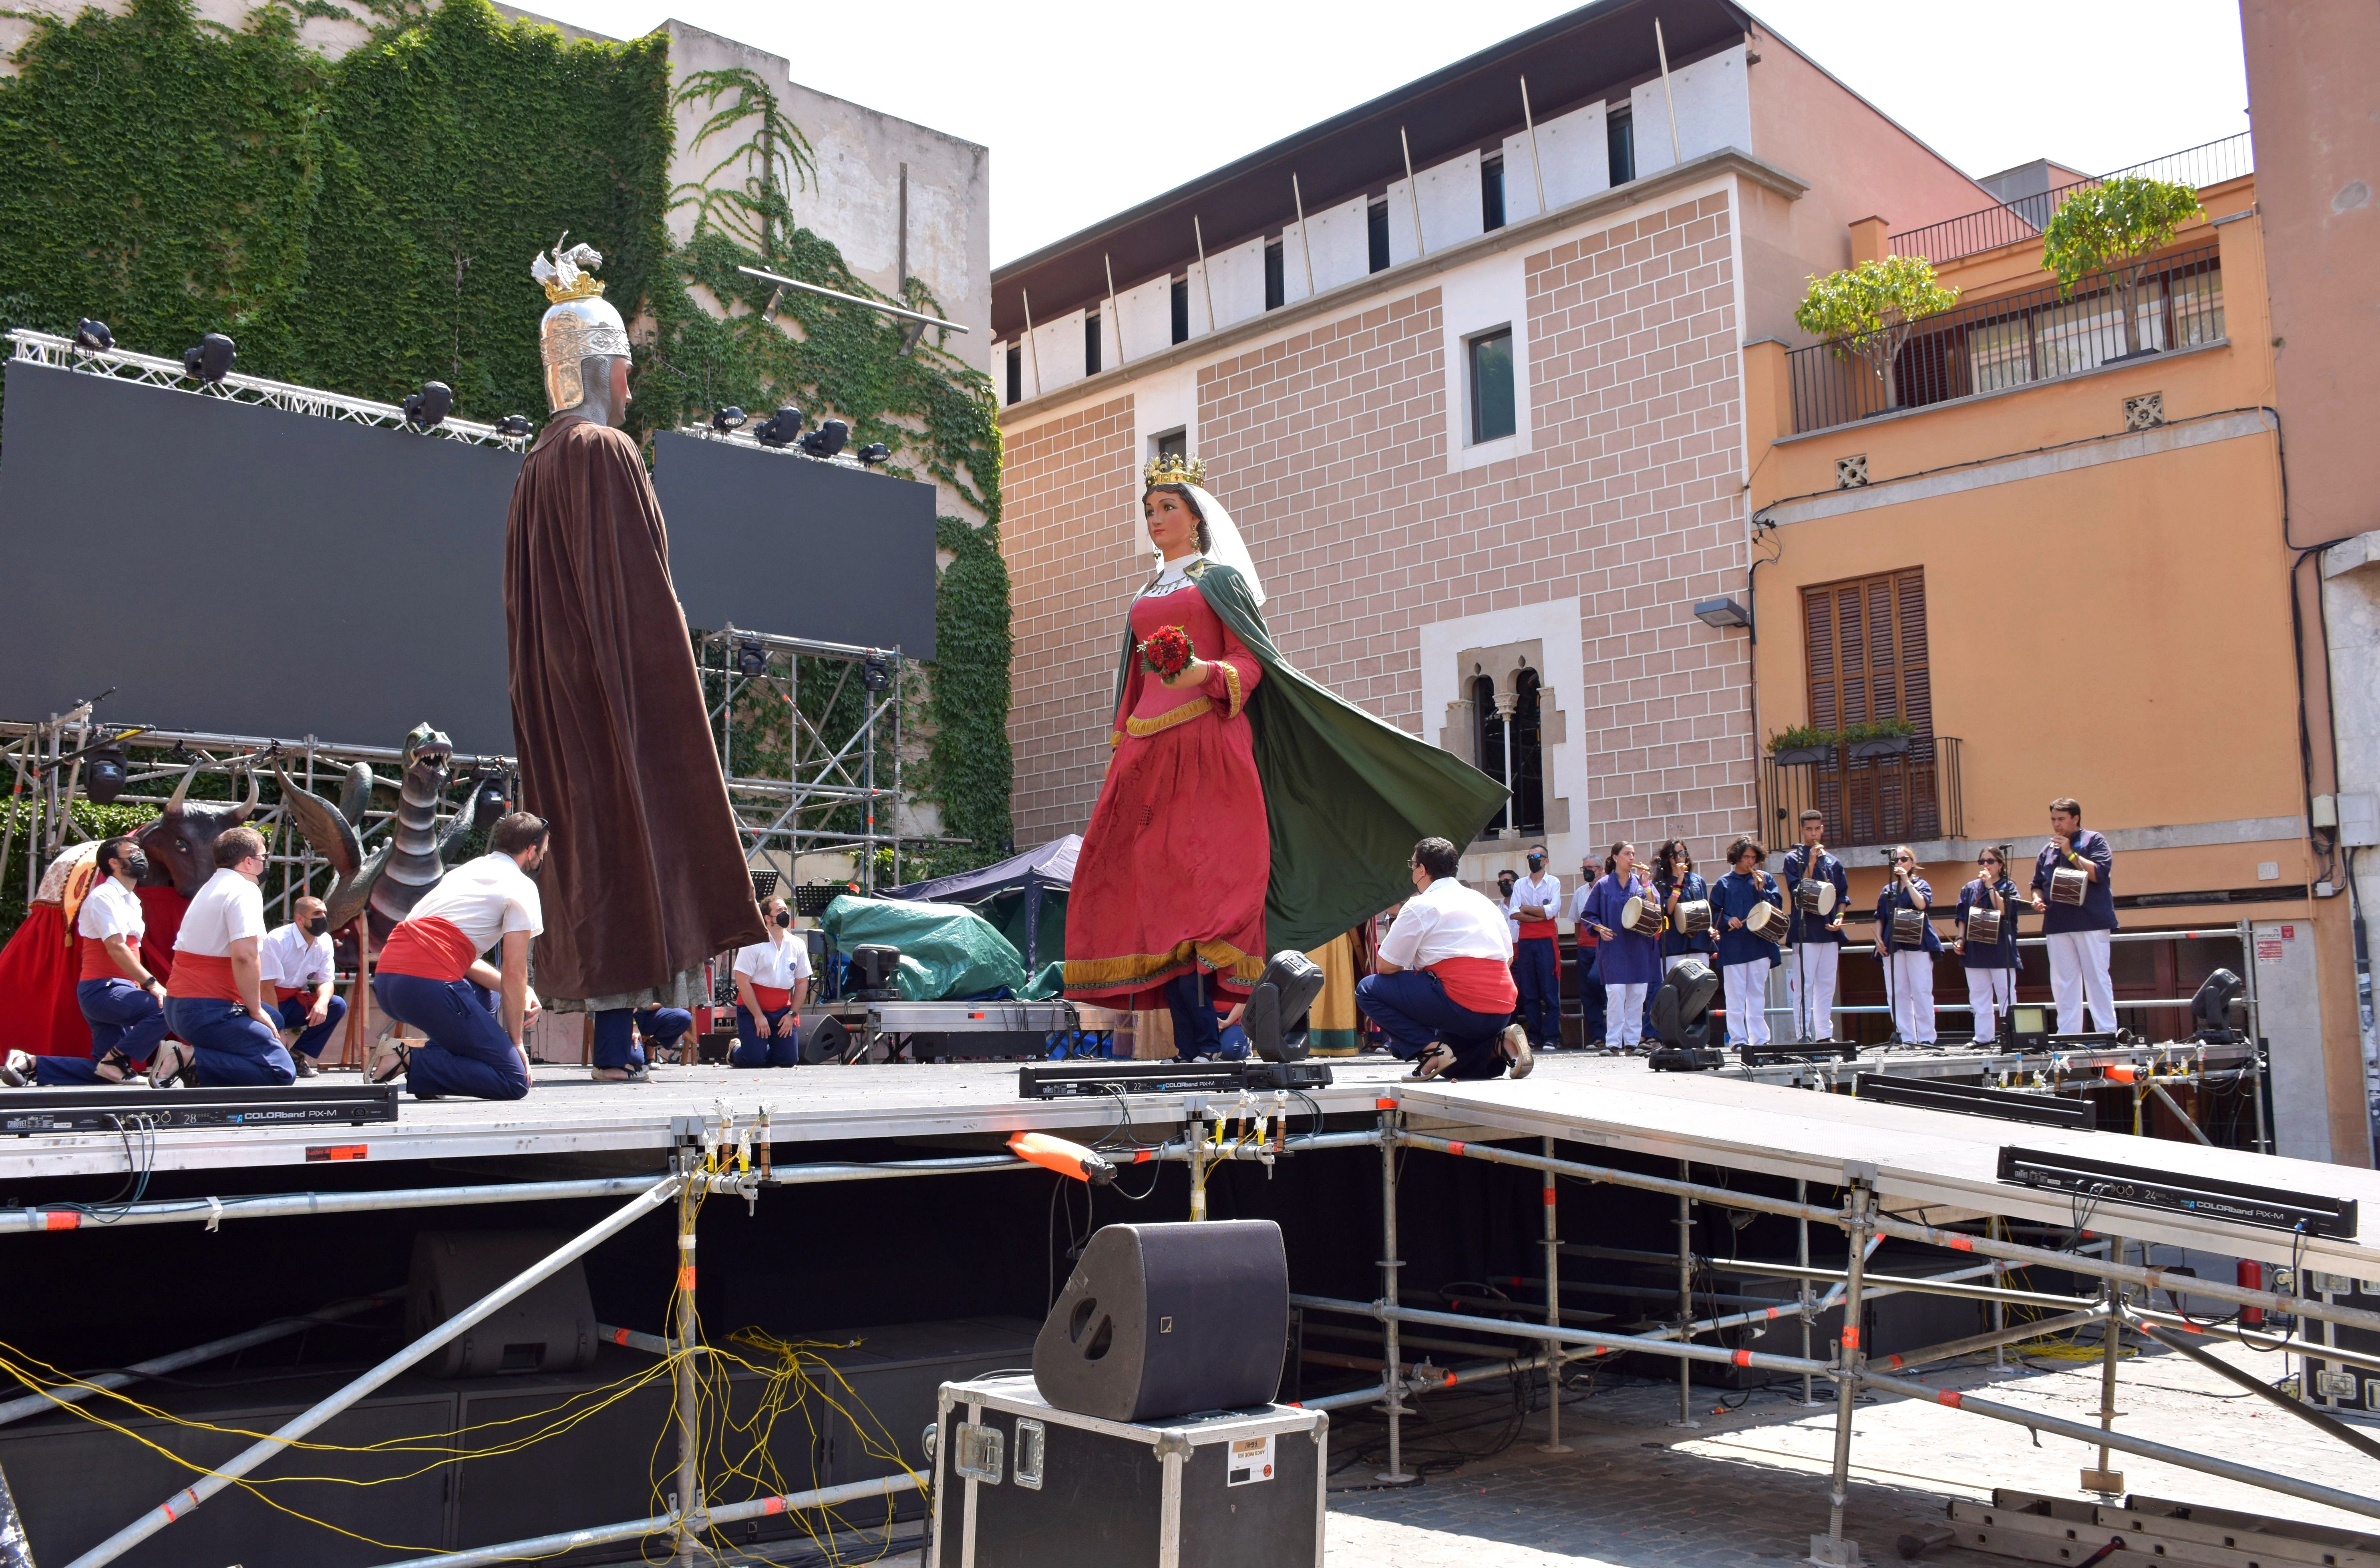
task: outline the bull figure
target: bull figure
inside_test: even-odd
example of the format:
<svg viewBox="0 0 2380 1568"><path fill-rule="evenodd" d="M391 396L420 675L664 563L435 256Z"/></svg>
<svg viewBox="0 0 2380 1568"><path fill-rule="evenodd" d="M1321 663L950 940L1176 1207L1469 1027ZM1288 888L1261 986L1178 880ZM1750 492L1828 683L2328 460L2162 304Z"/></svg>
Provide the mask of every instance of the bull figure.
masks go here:
<svg viewBox="0 0 2380 1568"><path fill-rule="evenodd" d="M261 802L261 783L252 770L248 772L248 795L244 803L190 802L187 795L200 764L194 762L180 780L160 816L138 833L138 840L151 865L143 885L172 885L184 899L193 899L216 870L212 857L214 842L228 829L248 823Z"/></svg>
<svg viewBox="0 0 2380 1568"><path fill-rule="evenodd" d="M367 859L358 832L374 781L369 767L359 763L349 771L340 807L305 790L273 763L285 804L302 835L334 869L337 879L325 901L330 929L339 930L369 908L376 945L442 877L465 840L501 812L502 797L485 790L474 796L472 807L442 824L438 809L449 783L453 747L447 736L423 723L407 736L398 784L401 798L389 839Z"/></svg>

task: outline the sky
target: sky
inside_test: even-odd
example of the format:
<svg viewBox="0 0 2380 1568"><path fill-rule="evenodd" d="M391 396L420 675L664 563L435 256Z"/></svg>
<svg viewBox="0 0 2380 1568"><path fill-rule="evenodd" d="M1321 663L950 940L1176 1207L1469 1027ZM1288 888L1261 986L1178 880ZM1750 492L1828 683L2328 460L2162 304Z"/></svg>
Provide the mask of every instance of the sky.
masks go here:
<svg viewBox="0 0 2380 1568"><path fill-rule="evenodd" d="M1547 0L1203 0L1185 7L1047 0L1027 6L913 0L880 10L705 0L526 0L526 9L617 37L639 36L671 17L788 57L801 84L985 145L991 151L991 256L1002 263L1573 7ZM2247 129L2242 41L2234 0L2004 0L1982 12L1869 0L1756 0L1752 14L1968 173L1978 176L2043 157L2095 174Z"/></svg>

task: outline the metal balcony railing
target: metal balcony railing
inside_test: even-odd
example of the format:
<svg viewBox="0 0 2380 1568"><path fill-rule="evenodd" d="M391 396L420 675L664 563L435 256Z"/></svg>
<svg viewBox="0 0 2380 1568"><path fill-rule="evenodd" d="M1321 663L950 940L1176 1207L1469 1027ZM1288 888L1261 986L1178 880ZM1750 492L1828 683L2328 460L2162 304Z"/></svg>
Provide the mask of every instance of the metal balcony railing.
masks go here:
<svg viewBox="0 0 2380 1568"><path fill-rule="evenodd" d="M2127 268L2083 276L2070 293L2052 286L1964 304L1919 322L1893 357L1888 376L1876 363L1890 339L1881 334L1832 340L1789 353L1794 429L1801 433L1849 424L1880 412L1924 407L2086 371L2133 353L2194 346L2225 339L2225 322L2218 246L2208 244L2155 260L2135 286ZM2127 340L2123 298L2131 291L2134 331Z"/></svg>
<svg viewBox="0 0 2380 1568"><path fill-rule="evenodd" d="M1782 764L1766 756L1761 760L1760 793L1767 842L1774 846L1798 843L1800 812L1814 808L1826 814L1828 845L1842 847L1873 846L1963 837L1963 811L1960 767L1961 741L1953 736L1912 736L1906 752L1854 759L1847 748L1831 748L1826 760L1814 763Z"/></svg>
<svg viewBox="0 0 2380 1568"><path fill-rule="evenodd" d="M1938 265L1957 258L2039 237L2050 218L2071 194L2124 176L2142 175L2204 188L2253 172L2253 156L2250 134L2244 132L2129 167L1892 236L1888 245L1890 254L1925 257Z"/></svg>

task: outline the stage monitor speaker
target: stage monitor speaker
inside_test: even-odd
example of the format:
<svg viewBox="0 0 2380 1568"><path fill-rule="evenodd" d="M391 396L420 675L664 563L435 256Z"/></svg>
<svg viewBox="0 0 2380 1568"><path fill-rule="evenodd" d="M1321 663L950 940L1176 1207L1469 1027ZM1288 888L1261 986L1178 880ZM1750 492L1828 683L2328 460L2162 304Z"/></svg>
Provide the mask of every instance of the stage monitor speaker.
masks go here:
<svg viewBox="0 0 2380 1568"><path fill-rule="evenodd" d="M450 1342L420 1366L428 1376L449 1378L576 1370L593 1364L598 1343L597 1325L582 1265L576 1260L524 1295ZM570 1232L424 1232L416 1236L407 1293L407 1333L416 1339L514 1279L570 1241Z"/></svg>
<svg viewBox="0 0 2380 1568"><path fill-rule="evenodd" d="M1041 1397L1059 1409L1120 1422L1160 1420L1193 1413L1262 1405L1278 1392L1285 1351L1289 1304L1285 1254L1280 1228L1272 1221L1107 1225L1094 1234L1036 1340L1032 1371Z"/></svg>
<svg viewBox="0 0 2380 1568"><path fill-rule="evenodd" d="M803 1064L810 1065L842 1062L848 1052L851 1041L851 1030L839 1017L830 1015L810 1029L804 1039L800 1054Z"/></svg>

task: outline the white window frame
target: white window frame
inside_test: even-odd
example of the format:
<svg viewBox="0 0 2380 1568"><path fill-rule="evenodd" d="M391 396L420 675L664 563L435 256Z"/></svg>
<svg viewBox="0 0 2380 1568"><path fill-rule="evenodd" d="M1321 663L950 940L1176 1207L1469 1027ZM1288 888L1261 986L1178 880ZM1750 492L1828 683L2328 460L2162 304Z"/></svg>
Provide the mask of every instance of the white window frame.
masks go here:
<svg viewBox="0 0 2380 1568"><path fill-rule="evenodd" d="M1450 270L1441 279L1442 361L1446 369L1447 451L1449 471L1461 472L1512 459L1532 450L1529 337L1524 249L1518 246ZM1475 444L1470 439L1473 427L1470 346L1473 341L1509 326L1512 335L1515 431L1512 435Z"/></svg>

